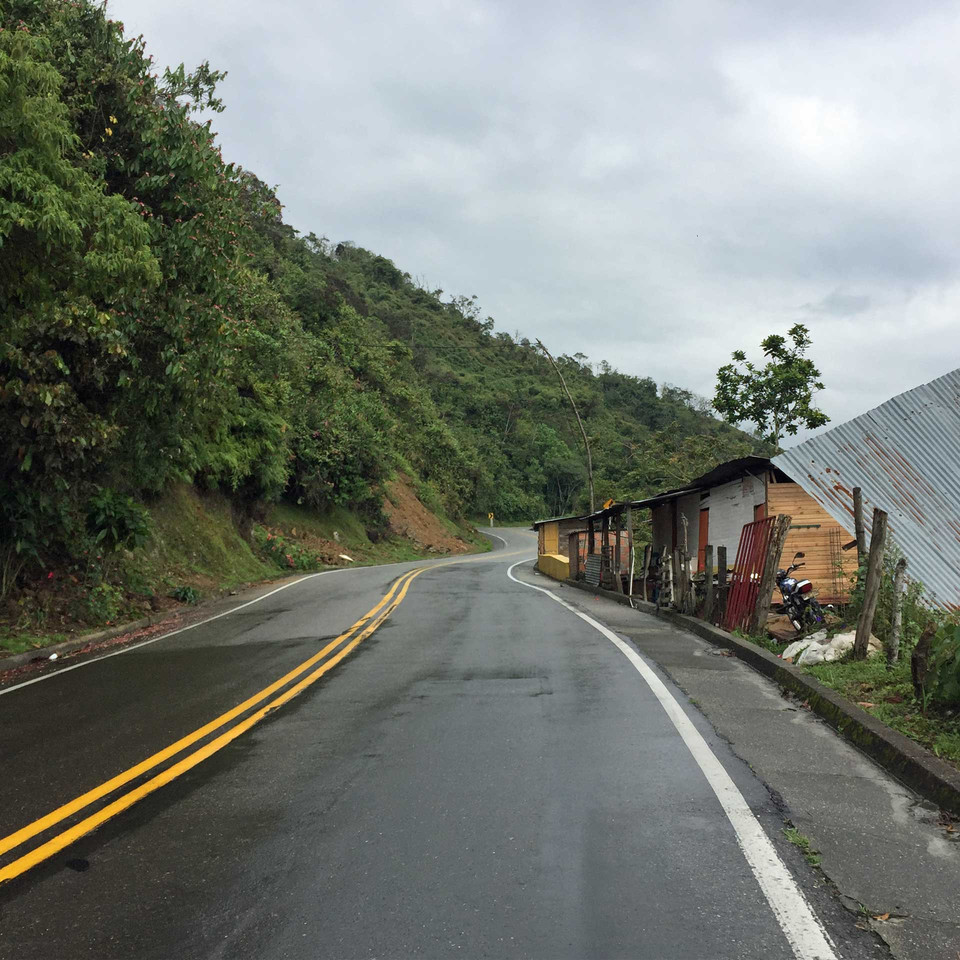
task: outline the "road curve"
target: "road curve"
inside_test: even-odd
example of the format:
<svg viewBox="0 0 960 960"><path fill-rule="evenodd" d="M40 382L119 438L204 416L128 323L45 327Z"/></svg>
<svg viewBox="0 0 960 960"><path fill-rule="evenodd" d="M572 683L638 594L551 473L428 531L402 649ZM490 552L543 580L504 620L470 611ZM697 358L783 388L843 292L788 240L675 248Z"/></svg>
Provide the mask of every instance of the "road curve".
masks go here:
<svg viewBox="0 0 960 960"><path fill-rule="evenodd" d="M0 872L63 843L0 885L0 958L141 958L493 957L808 958L867 955L781 836L782 820L769 793L731 753L682 694L649 664L642 664L676 706L678 717L618 643L540 591L527 563L507 570L536 551L531 532L503 529L501 549L479 557L358 569L307 580L190 631L0 695L0 838L31 836L0 854ZM744 804L739 815L757 825L799 899L824 921L823 948L796 940L745 850L739 825L704 771L713 762ZM707 753L698 760L689 729Z"/></svg>

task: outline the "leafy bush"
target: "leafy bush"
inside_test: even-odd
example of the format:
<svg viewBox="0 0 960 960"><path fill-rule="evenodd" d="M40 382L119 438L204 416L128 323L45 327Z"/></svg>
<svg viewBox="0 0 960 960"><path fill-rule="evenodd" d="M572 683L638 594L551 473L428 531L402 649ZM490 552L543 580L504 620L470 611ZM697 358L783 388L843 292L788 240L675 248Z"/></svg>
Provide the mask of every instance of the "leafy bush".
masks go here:
<svg viewBox="0 0 960 960"><path fill-rule="evenodd" d="M117 619L122 607L124 597L123 592L120 588L110 584L103 582L93 587L88 593L86 600L86 608L91 620L97 623L108 623Z"/></svg>
<svg viewBox="0 0 960 960"><path fill-rule="evenodd" d="M90 498L87 515L87 529L95 545L104 552L116 552L122 549L133 550L144 546L149 537L150 529L149 513L130 498L107 488L101 488Z"/></svg>
<svg viewBox="0 0 960 960"><path fill-rule="evenodd" d="M254 531L254 538L265 555L271 559L282 569L308 571L316 570L323 564L320 556L310 552L298 544L287 540L280 534L274 533L261 526L255 526Z"/></svg>
<svg viewBox="0 0 960 960"><path fill-rule="evenodd" d="M944 704L960 704L960 624L953 620L941 626L934 638L931 648L930 663L926 687L929 691L931 700Z"/></svg>
<svg viewBox="0 0 960 960"><path fill-rule="evenodd" d="M171 592L170 596L174 599L181 603L188 604L194 604L198 602L200 598L200 594L198 590L191 586L187 585L183 585L176 588Z"/></svg>

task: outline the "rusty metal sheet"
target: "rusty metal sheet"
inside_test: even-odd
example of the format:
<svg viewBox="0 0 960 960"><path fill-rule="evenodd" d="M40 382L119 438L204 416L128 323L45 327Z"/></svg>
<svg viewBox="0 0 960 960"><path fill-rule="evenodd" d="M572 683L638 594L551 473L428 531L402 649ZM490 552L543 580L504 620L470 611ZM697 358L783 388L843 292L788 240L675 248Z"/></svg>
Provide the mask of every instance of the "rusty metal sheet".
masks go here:
<svg viewBox="0 0 960 960"><path fill-rule="evenodd" d="M776 518L769 517L743 525L734 569L730 583L724 626L729 630L747 629L755 607L766 560L766 556Z"/></svg>
<svg viewBox="0 0 960 960"><path fill-rule="evenodd" d="M890 535L908 562L908 575L924 585L930 603L943 607L960 607L960 368L888 400L872 410L804 442L773 459L772 463L796 482L848 531L853 531L852 488L862 487L865 525L869 536L873 507L888 511Z"/></svg>

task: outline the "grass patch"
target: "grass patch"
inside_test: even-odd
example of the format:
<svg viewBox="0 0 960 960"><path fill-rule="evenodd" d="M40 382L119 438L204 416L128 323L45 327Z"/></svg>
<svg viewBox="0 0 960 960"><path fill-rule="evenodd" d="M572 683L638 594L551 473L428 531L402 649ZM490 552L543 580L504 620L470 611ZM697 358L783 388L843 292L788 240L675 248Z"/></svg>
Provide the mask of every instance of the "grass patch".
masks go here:
<svg viewBox="0 0 960 960"><path fill-rule="evenodd" d="M778 655L787 645L779 643L771 638L766 632L756 635L749 635L745 633L738 628L733 631L733 635L742 640L745 640Z"/></svg>
<svg viewBox="0 0 960 960"><path fill-rule="evenodd" d="M812 847L810 839L791 826L784 828L783 832L788 841L800 849L804 857L811 866L818 867L821 865L821 856L819 852Z"/></svg>
<svg viewBox="0 0 960 960"><path fill-rule="evenodd" d="M200 590L226 588L276 575L275 569L256 556L237 531L228 499L218 494L200 494L192 487L183 484L172 487L156 504L150 506L154 533L147 547L137 559L138 573L151 585L178 586L181 582Z"/></svg>
<svg viewBox="0 0 960 960"><path fill-rule="evenodd" d="M825 685L835 690L884 723L925 747L939 757L960 767L960 718L955 711L940 709L930 705L925 713L921 703L916 699L912 685L909 659L903 659L890 667L881 656L862 661L846 660L803 668Z"/></svg>
<svg viewBox="0 0 960 960"><path fill-rule="evenodd" d="M14 654L40 648L65 641L70 638L64 633L47 634L13 633L5 629L0 632L0 649Z"/></svg>

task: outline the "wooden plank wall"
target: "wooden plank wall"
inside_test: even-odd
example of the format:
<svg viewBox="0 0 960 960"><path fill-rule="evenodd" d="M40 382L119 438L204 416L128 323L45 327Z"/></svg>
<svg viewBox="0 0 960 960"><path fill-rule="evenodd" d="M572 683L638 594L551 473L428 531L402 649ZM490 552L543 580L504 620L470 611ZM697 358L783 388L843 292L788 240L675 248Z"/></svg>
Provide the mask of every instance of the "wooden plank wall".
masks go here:
<svg viewBox="0 0 960 960"><path fill-rule="evenodd" d="M767 489L767 503L768 517L781 513L792 516L792 525L786 540L781 561L783 567L789 564L796 551L805 552L804 567L797 571L796 576L812 580L820 602L845 602L846 596L842 593L837 596L835 562L831 550L831 531L839 530L841 543L849 542L854 536L842 527L808 494L796 483L770 483ZM857 567L856 549L840 553L846 590L850 588L849 579L855 574ZM775 596L779 601L779 591L775 591Z"/></svg>

